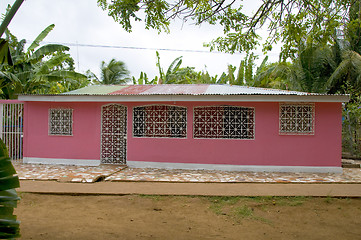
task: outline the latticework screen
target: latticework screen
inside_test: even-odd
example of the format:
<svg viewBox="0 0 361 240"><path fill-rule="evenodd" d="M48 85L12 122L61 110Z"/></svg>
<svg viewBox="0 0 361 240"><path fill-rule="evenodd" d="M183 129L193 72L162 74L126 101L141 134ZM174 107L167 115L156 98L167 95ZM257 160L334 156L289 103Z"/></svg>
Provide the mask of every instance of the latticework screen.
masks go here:
<svg viewBox="0 0 361 240"><path fill-rule="evenodd" d="M279 128L280 134L299 134L310 135L314 134L314 104L280 104L280 119Z"/></svg>
<svg viewBox="0 0 361 240"><path fill-rule="evenodd" d="M68 135L68 136L73 134L73 110L71 109L49 109L49 135Z"/></svg>
<svg viewBox="0 0 361 240"><path fill-rule="evenodd" d="M255 135L255 121L254 119L255 115L254 108L250 107L226 106L207 106L203 107L194 107L194 122L193 131L194 138L206 138L239 139L254 139Z"/></svg>
<svg viewBox="0 0 361 240"><path fill-rule="evenodd" d="M101 162L104 164L126 164L126 152L127 140L126 136L127 132L127 107L117 104L110 104L108 105L102 106L102 119L101 142Z"/></svg>
<svg viewBox="0 0 361 240"><path fill-rule="evenodd" d="M156 137L163 138L161 137L172 138L186 138L187 130L187 108L185 107L174 106L160 105L153 105L149 106L133 107L133 137Z"/></svg>

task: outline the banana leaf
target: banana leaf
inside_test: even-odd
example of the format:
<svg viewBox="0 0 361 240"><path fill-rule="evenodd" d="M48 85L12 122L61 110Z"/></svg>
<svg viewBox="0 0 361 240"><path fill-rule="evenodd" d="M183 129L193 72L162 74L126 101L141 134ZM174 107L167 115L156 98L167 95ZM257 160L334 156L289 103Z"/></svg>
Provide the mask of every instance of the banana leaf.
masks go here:
<svg viewBox="0 0 361 240"><path fill-rule="evenodd" d="M9 45L8 41L7 41L4 39L0 39L0 64L4 64L13 65L13 64L10 52Z"/></svg>
<svg viewBox="0 0 361 240"><path fill-rule="evenodd" d="M20 222L16 220L16 215L13 215L14 208L17 207L17 201L20 199L17 195L15 188L19 187L19 181L18 176L14 175L16 172L12 164L7 152L6 146L0 138L0 239L11 239L16 238L20 236Z"/></svg>
<svg viewBox="0 0 361 240"><path fill-rule="evenodd" d="M52 31L55 26L54 24L51 24L40 33L29 47L27 51L30 52L32 51L39 46L41 41L43 41L44 38Z"/></svg>
<svg viewBox="0 0 361 240"><path fill-rule="evenodd" d="M43 46L38 49L31 55L30 60L37 59L46 55L50 55L58 51L68 51L71 49L68 47L63 45L57 44L48 44Z"/></svg>

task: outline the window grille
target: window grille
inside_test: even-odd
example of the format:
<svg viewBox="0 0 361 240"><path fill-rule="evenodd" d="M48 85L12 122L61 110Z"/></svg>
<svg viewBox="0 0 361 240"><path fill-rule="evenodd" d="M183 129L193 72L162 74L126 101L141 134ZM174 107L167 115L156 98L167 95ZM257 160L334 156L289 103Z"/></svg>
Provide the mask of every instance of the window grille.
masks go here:
<svg viewBox="0 0 361 240"><path fill-rule="evenodd" d="M72 135L73 125L73 110L71 109L49 109L49 135Z"/></svg>
<svg viewBox="0 0 361 240"><path fill-rule="evenodd" d="M175 138L186 138L187 128L187 108L185 107L174 106L158 105L153 105L149 106L133 107L133 137L157 137L164 138L162 137Z"/></svg>
<svg viewBox="0 0 361 240"><path fill-rule="evenodd" d="M211 138L234 139L254 139L255 131L254 108L249 107L227 106L208 106L204 107L194 107L194 124L193 128L194 138Z"/></svg>
<svg viewBox="0 0 361 240"><path fill-rule="evenodd" d="M314 104L280 104L280 124L279 122L280 130L280 134L303 134L307 135L310 134L314 134Z"/></svg>

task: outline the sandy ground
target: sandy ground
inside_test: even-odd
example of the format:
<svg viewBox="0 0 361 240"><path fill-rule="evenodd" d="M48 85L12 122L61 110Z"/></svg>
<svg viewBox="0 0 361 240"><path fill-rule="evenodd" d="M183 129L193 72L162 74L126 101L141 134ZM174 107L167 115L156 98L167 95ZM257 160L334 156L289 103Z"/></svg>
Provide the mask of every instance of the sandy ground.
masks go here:
<svg viewBox="0 0 361 240"><path fill-rule="evenodd" d="M252 198L240 197L209 197L155 196L126 195L122 196L76 196L21 193L21 200L15 212L21 222L21 239L358 239L361 235L361 198L350 199L291 197L256 197Z"/></svg>

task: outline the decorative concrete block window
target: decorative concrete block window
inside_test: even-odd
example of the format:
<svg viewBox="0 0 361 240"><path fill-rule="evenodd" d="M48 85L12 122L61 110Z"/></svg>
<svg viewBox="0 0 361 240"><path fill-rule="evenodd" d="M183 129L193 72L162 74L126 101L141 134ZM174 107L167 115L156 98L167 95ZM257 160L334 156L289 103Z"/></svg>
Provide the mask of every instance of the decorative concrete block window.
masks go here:
<svg viewBox="0 0 361 240"><path fill-rule="evenodd" d="M194 121L193 132L194 138L203 138L226 139L255 139L255 109L251 107L225 106L206 106L204 107L194 107Z"/></svg>
<svg viewBox="0 0 361 240"><path fill-rule="evenodd" d="M315 115L314 111L315 107L314 104L310 103L294 104L295 103L287 104L280 104L279 117L279 130L280 134L285 135L314 135L314 115Z"/></svg>
<svg viewBox="0 0 361 240"><path fill-rule="evenodd" d="M187 130L187 108L185 107L174 106L160 105L152 105L148 106L134 107L133 110L133 137L143 137L166 138L186 138Z"/></svg>
<svg viewBox="0 0 361 240"><path fill-rule="evenodd" d="M49 135L61 135L70 136L72 135L73 125L73 109L64 109L58 108L56 109L49 109Z"/></svg>

